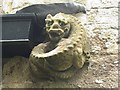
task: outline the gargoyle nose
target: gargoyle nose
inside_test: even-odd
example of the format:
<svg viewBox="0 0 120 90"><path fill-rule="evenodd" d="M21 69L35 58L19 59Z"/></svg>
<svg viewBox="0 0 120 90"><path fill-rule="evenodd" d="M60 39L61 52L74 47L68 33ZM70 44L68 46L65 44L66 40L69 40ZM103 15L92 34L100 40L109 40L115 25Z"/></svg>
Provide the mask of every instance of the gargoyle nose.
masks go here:
<svg viewBox="0 0 120 90"><path fill-rule="evenodd" d="M53 24L53 28L59 28L59 25L57 24Z"/></svg>

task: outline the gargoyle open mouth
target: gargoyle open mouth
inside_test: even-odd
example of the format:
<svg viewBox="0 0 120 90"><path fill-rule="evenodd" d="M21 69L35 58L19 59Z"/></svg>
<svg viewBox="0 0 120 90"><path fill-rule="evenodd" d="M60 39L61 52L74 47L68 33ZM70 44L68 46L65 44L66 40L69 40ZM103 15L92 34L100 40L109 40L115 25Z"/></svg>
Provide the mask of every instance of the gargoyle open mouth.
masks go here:
<svg viewBox="0 0 120 90"><path fill-rule="evenodd" d="M51 37L56 37L60 36L58 33L54 32L50 32Z"/></svg>
<svg viewBox="0 0 120 90"><path fill-rule="evenodd" d="M54 30L49 32L49 36L51 40L56 41L60 40L64 35L64 33L59 30Z"/></svg>

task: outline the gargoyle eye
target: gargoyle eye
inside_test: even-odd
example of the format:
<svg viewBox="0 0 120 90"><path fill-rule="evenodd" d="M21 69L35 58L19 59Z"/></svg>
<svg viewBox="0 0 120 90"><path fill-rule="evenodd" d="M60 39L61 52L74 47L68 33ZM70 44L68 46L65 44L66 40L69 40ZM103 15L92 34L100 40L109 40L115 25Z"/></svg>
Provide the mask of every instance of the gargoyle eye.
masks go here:
<svg viewBox="0 0 120 90"><path fill-rule="evenodd" d="M48 26L52 25L54 21L52 20L50 21L46 21L46 23Z"/></svg>
<svg viewBox="0 0 120 90"><path fill-rule="evenodd" d="M58 22L60 26L64 26L65 24L66 23L60 20Z"/></svg>

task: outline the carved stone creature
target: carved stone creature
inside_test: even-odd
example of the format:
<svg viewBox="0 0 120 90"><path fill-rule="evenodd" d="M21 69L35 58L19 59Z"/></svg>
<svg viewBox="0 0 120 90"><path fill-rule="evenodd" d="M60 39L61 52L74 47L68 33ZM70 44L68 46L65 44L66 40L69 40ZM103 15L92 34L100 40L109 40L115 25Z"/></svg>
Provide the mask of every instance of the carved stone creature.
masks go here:
<svg viewBox="0 0 120 90"><path fill-rule="evenodd" d="M41 78L45 76L50 76L62 79L67 79L71 77L81 68L82 68L86 60L88 60L90 57L90 48L89 41L87 38L86 32L83 26L79 20L75 17L74 16L62 13L59 13L54 16L48 15L47 16L45 20L46 22L46 32L48 33L49 37L50 38L48 42L42 43L34 47L32 51L29 59L30 65L30 70L34 78Z"/></svg>

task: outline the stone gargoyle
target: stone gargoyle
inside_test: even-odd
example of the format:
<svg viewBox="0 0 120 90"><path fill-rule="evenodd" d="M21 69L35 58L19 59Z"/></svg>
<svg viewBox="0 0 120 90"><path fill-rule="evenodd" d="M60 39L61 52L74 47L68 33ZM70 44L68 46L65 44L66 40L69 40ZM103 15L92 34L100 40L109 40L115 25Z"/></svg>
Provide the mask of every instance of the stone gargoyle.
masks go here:
<svg viewBox="0 0 120 90"><path fill-rule="evenodd" d="M32 75L32 77L39 78L41 78L49 76L61 79L67 79L71 77L81 68L82 68L85 62L85 61L89 60L90 56L90 46L89 41L87 37L86 31L84 27L80 21L74 16L67 14L61 13L59 13L54 16L48 14L45 20L46 24L46 27L45 27L47 34L48 32L49 39L47 39L47 42L41 43L33 48L29 58L30 71Z"/></svg>

